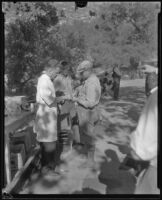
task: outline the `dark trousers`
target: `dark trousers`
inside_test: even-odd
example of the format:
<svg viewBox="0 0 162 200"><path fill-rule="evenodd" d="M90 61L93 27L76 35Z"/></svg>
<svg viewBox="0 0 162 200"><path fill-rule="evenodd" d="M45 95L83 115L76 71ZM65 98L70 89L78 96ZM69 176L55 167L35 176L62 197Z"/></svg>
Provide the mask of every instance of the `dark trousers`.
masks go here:
<svg viewBox="0 0 162 200"><path fill-rule="evenodd" d="M79 124L77 112L76 108L73 102L69 101L66 101L62 106L60 112L60 122L58 123L62 124L63 120L63 115L65 119L66 118L69 117L71 121L72 134L72 138L73 142L78 143L80 143L80 137L79 128ZM62 127L60 124L60 129L61 131Z"/></svg>
<svg viewBox="0 0 162 200"><path fill-rule="evenodd" d="M148 75L147 73L145 84L145 91L147 98L150 94L150 91L155 87L158 85L158 78L157 74L153 73L149 73Z"/></svg>
<svg viewBox="0 0 162 200"><path fill-rule="evenodd" d="M56 165L56 157L57 159L56 150L56 141L54 142L40 142L41 152L41 163L42 167L46 167L44 166L54 169Z"/></svg>
<svg viewBox="0 0 162 200"><path fill-rule="evenodd" d="M120 83L120 79L116 80L115 78L113 87L114 93L114 98L116 101L119 97L119 93Z"/></svg>

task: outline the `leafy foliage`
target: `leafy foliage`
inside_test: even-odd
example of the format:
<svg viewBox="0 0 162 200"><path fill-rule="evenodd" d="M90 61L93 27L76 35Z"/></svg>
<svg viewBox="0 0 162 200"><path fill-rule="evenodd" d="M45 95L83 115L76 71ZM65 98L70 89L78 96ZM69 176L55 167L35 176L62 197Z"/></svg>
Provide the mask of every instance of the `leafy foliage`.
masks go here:
<svg viewBox="0 0 162 200"><path fill-rule="evenodd" d="M141 60L157 55L157 15L160 9L157 3L145 3L141 2L131 3L107 3L100 7L99 12L90 10L88 12L89 20L85 21L78 18L79 9L69 15L76 16L77 20L69 21L69 17L65 9L57 10L54 3L46 2L19 2L15 3L9 2L3 2L2 6L5 14L5 72L8 77L8 84L9 88L17 88L23 91L36 83L36 78L45 66L50 63L53 63L48 61L55 60L60 61L65 60L69 62L71 67L71 71L74 72L76 67L81 60L85 58L92 59L95 67L99 67L107 69L111 67L114 63L118 63L120 65L128 66L132 71L136 70L139 60Z"/></svg>
<svg viewBox="0 0 162 200"><path fill-rule="evenodd" d="M100 31L102 31L104 36L108 38L107 43L115 54L114 60L119 60L121 64L129 65L130 56L131 57L142 59L152 56L157 54L157 15L159 10L155 3L118 3L114 4L110 4L101 8L99 17L97 22L100 26ZM152 51L153 55L150 55Z"/></svg>
<svg viewBox="0 0 162 200"><path fill-rule="evenodd" d="M17 18L6 25L6 41L5 45L6 49L5 62L5 73L8 74L9 80L8 82L9 88L17 88L21 93L24 89L33 85L33 81L40 72L47 64L49 60L54 59L61 60L70 57L70 52L68 48L64 48L63 40L60 36L58 32L58 28L53 28L57 24L58 20L56 13L56 9L48 4L36 3L34 8L38 10L44 11L45 14L42 15L42 12L38 12L33 19L29 15L32 15L32 11L30 14L28 13L28 20L24 20L24 18ZM20 7L16 7L17 10ZM50 30L52 27L52 31Z"/></svg>

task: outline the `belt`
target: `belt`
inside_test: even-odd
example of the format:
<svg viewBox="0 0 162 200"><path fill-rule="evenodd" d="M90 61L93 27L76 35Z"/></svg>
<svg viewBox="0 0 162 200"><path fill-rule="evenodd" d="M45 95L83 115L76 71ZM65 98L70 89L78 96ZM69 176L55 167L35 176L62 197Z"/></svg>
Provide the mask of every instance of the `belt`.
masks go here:
<svg viewBox="0 0 162 200"><path fill-rule="evenodd" d="M94 110L96 108L98 108L96 107L100 104L99 103L94 106L90 108L88 108L80 104L78 105L84 108L85 109L90 110Z"/></svg>

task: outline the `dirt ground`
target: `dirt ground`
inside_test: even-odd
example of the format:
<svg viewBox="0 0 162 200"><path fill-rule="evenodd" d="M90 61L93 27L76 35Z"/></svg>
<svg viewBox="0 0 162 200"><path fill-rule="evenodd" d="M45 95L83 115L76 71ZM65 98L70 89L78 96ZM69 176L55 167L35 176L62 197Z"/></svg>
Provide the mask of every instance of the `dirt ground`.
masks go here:
<svg viewBox="0 0 162 200"><path fill-rule="evenodd" d="M29 185L23 189L21 193L26 194L133 194L135 187L136 180L130 172L122 170L119 170L120 163L122 162L129 150L127 146L129 142L129 137L136 126L140 114L146 100L144 89L144 79L138 79L140 80L121 81L120 96L119 101L113 101L111 97L109 96L102 98L100 103L100 107L102 119L101 123L96 126L95 131L97 136L96 145L95 161L96 161L98 167L98 171L93 171L87 168L81 168L86 158L78 154L73 150L71 154L64 161L61 166L63 168L67 170L61 176L55 177L48 175L40 178L37 173L31 177L31 180Z"/></svg>

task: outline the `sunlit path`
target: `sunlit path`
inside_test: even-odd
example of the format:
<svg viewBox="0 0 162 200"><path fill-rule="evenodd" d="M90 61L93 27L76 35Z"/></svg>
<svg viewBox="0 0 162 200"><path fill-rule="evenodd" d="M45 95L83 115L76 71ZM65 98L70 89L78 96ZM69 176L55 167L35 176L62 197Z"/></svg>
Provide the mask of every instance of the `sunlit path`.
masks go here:
<svg viewBox="0 0 162 200"><path fill-rule="evenodd" d="M42 176L38 176L38 174L33 174L29 183L20 193L27 194L100 194L129 194L133 193L135 185L135 178L128 172L119 170L118 167L129 151L127 147L131 130L133 130L136 125L140 113L145 101L144 84L144 80L140 80L137 87L136 81L122 81L120 93L120 101L114 101L109 97L102 99L102 103L100 107L102 111L102 122L95 127L96 136L96 150L95 157L98 167L98 171L93 171L87 168L82 168L82 164L87 160L83 155L80 155L73 150L70 154L59 167L66 170L57 176L52 176L49 174Z"/></svg>

